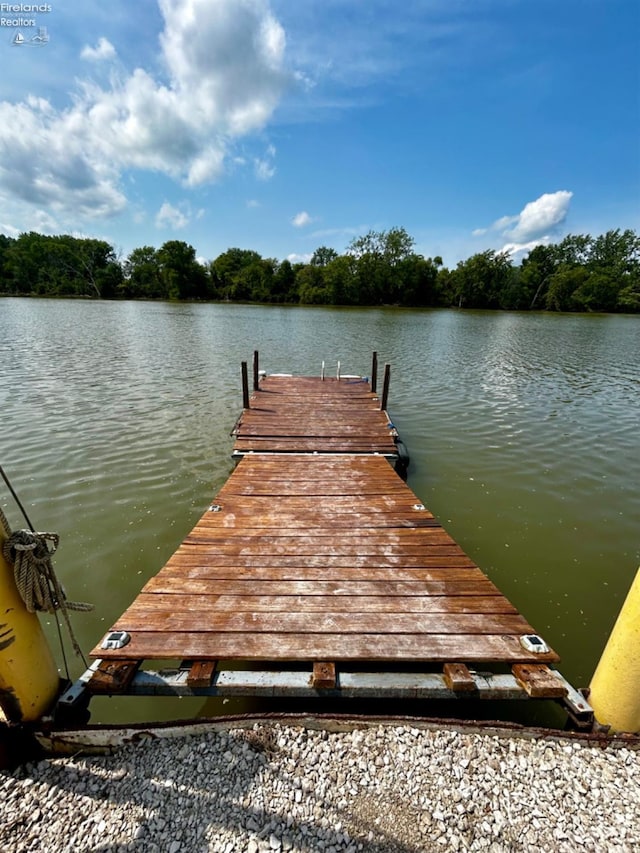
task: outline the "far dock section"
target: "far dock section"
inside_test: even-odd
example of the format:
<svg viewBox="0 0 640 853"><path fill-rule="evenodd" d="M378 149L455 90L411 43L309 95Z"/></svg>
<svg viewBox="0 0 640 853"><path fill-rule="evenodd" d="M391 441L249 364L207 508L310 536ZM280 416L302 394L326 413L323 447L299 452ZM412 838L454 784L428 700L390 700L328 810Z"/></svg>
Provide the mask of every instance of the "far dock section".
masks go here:
<svg viewBox="0 0 640 853"><path fill-rule="evenodd" d="M379 454L394 459L398 456L397 433L384 408L382 400L372 388L368 380L360 377L299 377L276 375L262 378L244 410L234 430L236 438L233 453L235 457L251 453Z"/></svg>
<svg viewBox="0 0 640 853"><path fill-rule="evenodd" d="M385 410L390 376L386 369L383 393L378 396L375 377L328 377L259 376L255 357L253 393L249 395L246 364L243 368L243 410L234 430L237 466L206 512L157 576L151 579L91 655L99 659L61 700L71 706L82 692L214 696L317 696L431 699L474 698L551 698L560 700L580 725L591 720L588 703L550 665L559 658L449 535L392 467L399 459L399 437ZM172 669L142 668L145 661L183 661Z"/></svg>

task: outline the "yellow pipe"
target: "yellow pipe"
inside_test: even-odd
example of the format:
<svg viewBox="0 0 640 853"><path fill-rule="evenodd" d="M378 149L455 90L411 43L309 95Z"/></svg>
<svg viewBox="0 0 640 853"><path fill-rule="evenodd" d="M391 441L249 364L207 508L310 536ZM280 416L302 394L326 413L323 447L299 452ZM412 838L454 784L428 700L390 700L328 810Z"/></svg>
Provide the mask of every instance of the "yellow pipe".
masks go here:
<svg viewBox="0 0 640 853"><path fill-rule="evenodd" d="M638 570L618 617L591 682L589 700L597 720L600 724L608 726L615 732L640 733L640 570Z"/></svg>
<svg viewBox="0 0 640 853"><path fill-rule="evenodd" d="M13 571L2 554L2 546L6 537L0 525L0 710L12 722L36 722L51 708L59 688L59 674L48 643L36 613L31 613L27 610L15 584Z"/></svg>

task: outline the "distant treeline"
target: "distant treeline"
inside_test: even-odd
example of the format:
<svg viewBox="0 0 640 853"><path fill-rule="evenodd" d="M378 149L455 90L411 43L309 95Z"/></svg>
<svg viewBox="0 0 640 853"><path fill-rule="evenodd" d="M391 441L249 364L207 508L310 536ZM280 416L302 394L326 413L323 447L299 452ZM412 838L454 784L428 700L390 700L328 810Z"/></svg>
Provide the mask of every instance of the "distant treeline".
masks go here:
<svg viewBox="0 0 640 853"><path fill-rule="evenodd" d="M0 235L0 293L14 295L69 296L105 298L195 300L299 304L433 306L500 309L543 309L555 311L640 312L640 239L633 230L615 230L594 238L588 235L570 235L557 244L536 246L518 266L507 253L490 250L476 254L451 269L444 268L441 257L426 258L414 251L415 240L401 227L370 233L352 240L343 255L322 245L305 264L266 258L249 249L231 248L205 266L197 261L194 248L184 241L167 241L158 249L148 246L137 248L123 261L117 257L113 247L105 241L67 236L46 236L31 232L15 238Z"/></svg>

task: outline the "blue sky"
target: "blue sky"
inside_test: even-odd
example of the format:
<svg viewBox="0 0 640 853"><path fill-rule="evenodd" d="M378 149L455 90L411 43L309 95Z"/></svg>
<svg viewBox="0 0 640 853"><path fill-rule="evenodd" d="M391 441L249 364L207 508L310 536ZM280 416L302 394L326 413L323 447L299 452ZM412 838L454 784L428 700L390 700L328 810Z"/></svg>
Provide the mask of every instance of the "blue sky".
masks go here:
<svg viewBox="0 0 640 853"><path fill-rule="evenodd" d="M254 249L266 257L306 259L322 244L341 252L359 234L403 226L416 241L416 250L429 258L440 254L449 267L483 249L510 249L518 259L534 244L559 240L568 233L600 233L616 228L640 230L640 3L636 0L402 0L127 0L54 0L49 4L3 4L0 13L0 233L15 236L24 231L97 237L110 241L123 258L136 247L178 239L191 243L201 259L211 259L232 246Z"/></svg>

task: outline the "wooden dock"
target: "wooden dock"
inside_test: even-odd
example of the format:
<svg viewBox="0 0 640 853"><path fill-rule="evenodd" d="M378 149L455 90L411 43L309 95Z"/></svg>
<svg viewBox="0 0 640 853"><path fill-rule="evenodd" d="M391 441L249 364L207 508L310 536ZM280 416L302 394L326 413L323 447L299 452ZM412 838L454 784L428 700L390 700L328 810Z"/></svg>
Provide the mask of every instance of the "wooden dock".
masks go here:
<svg viewBox="0 0 640 853"><path fill-rule="evenodd" d="M535 656L523 648L519 636L533 633L533 629L425 509L384 458L372 456L346 459L296 456L284 461L260 455L242 460L208 510L159 574L148 582L137 599L112 628L130 634L131 642L119 653L146 659L192 658L285 661L482 661L545 662L558 660L554 652ZM94 654L112 658L118 653L95 650Z"/></svg>
<svg viewBox="0 0 640 853"><path fill-rule="evenodd" d="M379 454L395 460L399 452L396 443L397 434L376 392L372 391L370 383L360 378L327 379L304 377L270 376L264 378L243 412L234 430L236 437L233 453L236 457L251 453L302 453Z"/></svg>
<svg viewBox="0 0 640 853"><path fill-rule="evenodd" d="M220 695L238 674L225 674L225 662L242 662L245 671L257 671L254 692L277 696L282 671L303 669L303 680L296 681L301 692L341 691L357 669L368 672L368 695L383 695L391 682L397 685L396 695L407 695L406 667L413 671L410 695L508 695L570 698L579 707L581 698L549 665L559 658L449 535L392 467L398 456L397 433L371 383L362 379L270 376L260 380L235 427L234 455L241 458L222 490L158 575L151 579L91 655L98 659L84 680L90 692L157 692ZM184 661L167 676L138 672L144 661ZM431 680L425 694L416 691L416 672ZM246 672L240 693L249 691ZM433 677L443 690L433 693ZM112 642L114 637L124 638L125 646ZM292 681L281 691L291 694Z"/></svg>

